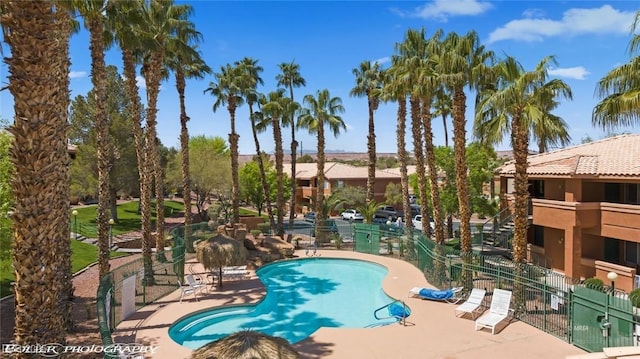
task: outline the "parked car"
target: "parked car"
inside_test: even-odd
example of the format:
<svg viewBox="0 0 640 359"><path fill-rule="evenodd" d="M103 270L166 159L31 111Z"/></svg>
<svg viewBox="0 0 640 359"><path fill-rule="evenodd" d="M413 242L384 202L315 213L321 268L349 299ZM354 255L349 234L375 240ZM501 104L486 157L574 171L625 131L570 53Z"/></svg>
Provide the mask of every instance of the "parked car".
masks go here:
<svg viewBox="0 0 640 359"><path fill-rule="evenodd" d="M361 213L354 209L347 209L340 214L342 220L363 221L364 219L363 215Z"/></svg>
<svg viewBox="0 0 640 359"><path fill-rule="evenodd" d="M412 194L408 196L409 202L411 204L415 204L417 200L417 196Z"/></svg>
<svg viewBox="0 0 640 359"><path fill-rule="evenodd" d="M383 217L387 218L392 221L395 221L398 215L397 211L395 210L394 206L386 205L379 207L375 213L375 216L379 217Z"/></svg>
<svg viewBox="0 0 640 359"><path fill-rule="evenodd" d="M423 232L422 215L417 215L412 219L412 223L414 227L415 228ZM435 230L435 226L433 218L429 218L429 224L430 230L431 232Z"/></svg>

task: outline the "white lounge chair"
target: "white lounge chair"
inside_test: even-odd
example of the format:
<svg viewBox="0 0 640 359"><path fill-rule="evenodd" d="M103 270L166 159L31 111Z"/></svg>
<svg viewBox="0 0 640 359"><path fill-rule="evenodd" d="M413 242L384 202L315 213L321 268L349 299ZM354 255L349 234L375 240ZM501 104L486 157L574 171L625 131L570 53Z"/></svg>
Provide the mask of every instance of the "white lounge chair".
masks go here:
<svg viewBox="0 0 640 359"><path fill-rule="evenodd" d="M181 290L180 303L182 302L184 296L193 294L194 298L198 301L197 292L200 289L195 288L190 285L182 285L182 284L178 279L178 284Z"/></svg>
<svg viewBox="0 0 640 359"><path fill-rule="evenodd" d="M510 304L512 293L511 291L499 289L494 289L490 306L489 311L480 317L475 322L475 331L483 328L487 328L491 329L492 335L495 334L495 327L502 321L507 318L511 310L510 308Z"/></svg>
<svg viewBox="0 0 640 359"><path fill-rule="evenodd" d="M465 313L470 313L473 319L475 320L475 314L482 309L482 303L484 299L486 292L484 289L473 288L466 301L457 307L456 307L454 311L456 316L460 316L461 317L465 315Z"/></svg>

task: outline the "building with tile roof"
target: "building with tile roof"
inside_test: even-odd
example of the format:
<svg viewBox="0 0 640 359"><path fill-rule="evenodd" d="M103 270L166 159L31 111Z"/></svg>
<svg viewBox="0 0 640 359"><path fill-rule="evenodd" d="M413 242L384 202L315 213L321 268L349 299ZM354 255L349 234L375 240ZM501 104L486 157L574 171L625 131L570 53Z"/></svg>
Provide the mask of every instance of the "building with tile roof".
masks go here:
<svg viewBox="0 0 640 359"><path fill-rule="evenodd" d="M335 189L347 186L360 187L366 188L368 173L367 167L358 167L336 162L325 162L325 182L323 186L325 196L329 196ZM299 207L295 211L299 213L303 211L304 207L310 208L311 204L310 198L315 198L318 189L317 178L317 163L296 163L296 180L297 184L296 197L296 202ZM374 188L374 194L376 202L384 202L386 186L390 183L400 183L400 175L392 171L384 170L376 170L376 180ZM291 178L291 166L284 166L284 172Z"/></svg>
<svg viewBox="0 0 640 359"><path fill-rule="evenodd" d="M640 285L640 277L635 276L640 267L640 134L627 134L528 157L528 177L531 202L528 236L528 256L531 261L562 272L573 278L598 277L608 284L607 273L613 270L619 274L616 287L630 290ZM515 167L511 160L497 170L500 181L502 208L508 208L513 199Z"/></svg>

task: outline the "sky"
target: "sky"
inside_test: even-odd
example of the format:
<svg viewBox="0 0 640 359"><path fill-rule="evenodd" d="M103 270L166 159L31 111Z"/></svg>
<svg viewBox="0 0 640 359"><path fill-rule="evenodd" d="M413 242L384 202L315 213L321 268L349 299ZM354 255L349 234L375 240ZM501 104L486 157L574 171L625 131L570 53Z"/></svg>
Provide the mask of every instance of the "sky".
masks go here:
<svg viewBox="0 0 640 359"><path fill-rule="evenodd" d="M630 60L628 45L631 38L631 26L639 7L635 1L523 1L439 0L432 1L187 1L194 9L193 22L204 38L199 47L204 61L217 73L221 67L247 57L255 58L264 69L261 75L265 83L258 90L263 93L274 91L277 85L278 64L295 61L307 86L294 89L294 100L301 101L304 96L327 88L332 96L341 98L345 111L342 116L347 128L337 138L327 135L326 146L327 151L366 152L368 110L366 98L351 98L349 93L356 83L352 71L363 61L377 61L389 67L395 44L403 41L407 30L424 28L428 38L438 29L463 35L472 30L477 32L483 45L501 58L512 55L529 71L545 56L555 56L557 62L549 71L550 77L564 80L572 89L573 101L564 100L554 112L568 123L573 145L586 138L599 139L608 134L592 126L591 112L600 99L596 96L597 82L610 70ZM204 91L213 79L213 74L201 79L187 81L186 102L190 135L220 136L226 140L230 131L229 113L224 106L213 112L214 97ZM165 146L179 148L179 105L174 77L162 83L158 107L158 137ZM91 87L88 33L84 29L72 37L70 45L71 63L70 84L73 97L87 94ZM377 152L396 153L396 103L381 104L375 114ZM255 154L246 104L235 112L240 154ZM13 102L11 93L0 90L0 118L13 119ZM295 134L304 152L315 151L318 140L303 129ZM467 93L467 141L474 141L471 132L475 94ZM119 49L115 48L106 53L106 64L123 68ZM260 135L261 149L271 153L275 149L271 131ZM439 118L434 123L434 144L444 145L444 126ZM0 66L0 88L7 85L8 68L3 62ZM283 130L283 147L290 147L290 129ZM146 101L144 79L140 77L141 98ZM508 139L495 149L509 149ZM637 132L632 128L621 128L615 132ZM11 55L7 45L3 44L4 56ZM407 149L412 150L410 132L407 138ZM452 123L449 118L448 131L451 140Z"/></svg>

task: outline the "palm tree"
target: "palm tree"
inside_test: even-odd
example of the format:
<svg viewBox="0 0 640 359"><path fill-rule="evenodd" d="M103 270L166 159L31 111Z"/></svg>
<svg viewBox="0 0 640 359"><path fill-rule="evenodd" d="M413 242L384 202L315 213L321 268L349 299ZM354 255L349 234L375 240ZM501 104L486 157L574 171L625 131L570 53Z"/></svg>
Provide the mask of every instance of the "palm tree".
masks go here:
<svg viewBox="0 0 640 359"><path fill-rule="evenodd" d="M10 46L11 56L3 58L8 67L9 81L7 86L14 100L14 122L8 129L14 138L10 158L15 171L11 181L14 204L12 219L13 223L13 246L12 255L15 278L15 320L14 343L23 346L39 343L65 343L65 331L68 327L72 296L69 230L69 186L67 142L69 93L68 84L69 64L68 41L71 31L71 21L64 4L55 1L19 2L6 1L0 4L0 19L5 43ZM17 354L17 358L28 358L31 354Z"/></svg>
<svg viewBox="0 0 640 359"><path fill-rule="evenodd" d="M640 89L640 82L638 79L640 71L640 34L634 32L640 27L640 11L637 11L635 19L631 31L633 36L629 45L629 53L632 57L630 61L613 69L608 73L598 82L596 91L601 100L596 106L593 111L592 120L593 125L612 130L618 127L629 126L640 123Z"/></svg>
<svg viewBox="0 0 640 359"><path fill-rule="evenodd" d="M453 95L452 106L452 111L454 134L454 151L456 174L457 193L459 204L461 251L467 253L471 253L471 243L470 222L471 214L469 200L468 176L466 161L466 95L463 89L467 86L471 89L475 89L481 83L488 69L487 62L493 60L493 52L485 50L484 46L480 45L478 35L474 30L461 37L455 33L450 33L444 40L443 45L437 55L436 64L436 70L439 74L438 80Z"/></svg>
<svg viewBox="0 0 640 359"><path fill-rule="evenodd" d="M308 130L310 134L315 134L317 137L317 164L315 212L319 213L322 208L324 197L324 192L325 136L325 127L326 125L336 138L339 134L341 129L346 130L346 126L341 116L337 115L344 112L342 101L339 97L332 97L327 89L322 90L318 90L315 97L310 94L304 96L303 101L304 107L301 112L297 125ZM322 233L320 229L326 226L326 218L321 217L316 220L316 232L319 236Z"/></svg>
<svg viewBox="0 0 640 359"><path fill-rule="evenodd" d="M376 155L375 130L374 113L379 107L379 98L377 89L380 89L383 84L382 81L384 77L383 71L378 62L362 61L358 68L353 69L352 72L356 78L356 86L350 91L350 95L356 97L367 97L368 105L368 133L367 138L368 166L367 189L366 202L374 201L374 195L375 175L377 158Z"/></svg>
<svg viewBox="0 0 640 359"><path fill-rule="evenodd" d="M276 182L277 192L276 199L277 209L276 234L281 237L284 235L283 216L285 204L283 182L283 150L282 141L281 122L291 111L291 99L284 97L285 89L279 89L270 93L260 98L261 111L265 119L272 127L275 146L275 156Z"/></svg>
<svg viewBox="0 0 640 359"><path fill-rule="evenodd" d="M383 87L380 92L380 98L384 101L395 101L398 103L397 116L397 130L396 128L398 158L400 165L401 187L403 207L406 222L407 215L410 216L410 211L408 206L409 198L408 189L409 185L408 180L406 143L405 139L407 106L406 102L409 91L409 83L402 78L402 58L395 54L392 58L392 67L387 71Z"/></svg>
<svg viewBox="0 0 640 359"><path fill-rule="evenodd" d="M142 25L142 10L143 4L139 2L122 2L108 2L107 11L108 25L113 33L122 53L123 65L123 74L125 78L125 90L129 99L129 112L132 117L132 129L136 151L137 165L140 181L140 205L142 240L141 246L145 269L145 273L151 271L151 201L151 167L146 165L145 132L142 127L142 120L143 110L139 96L136 75L136 67L141 60L141 55L147 52L148 42L143 40L142 32L137 29Z"/></svg>
<svg viewBox="0 0 640 359"><path fill-rule="evenodd" d="M98 180L98 205L97 222L99 274L100 278L108 273L110 268L109 261L109 215L110 201L109 178L111 166L109 150L111 148L109 137L109 121L107 117L106 104L107 91L105 57L105 44L103 33L105 25L104 6L104 1L98 0L90 0L88 1L78 1L74 3L74 7L84 19L85 27L89 30L90 38L91 62L91 76L93 87L93 92L96 99L93 116L96 136Z"/></svg>
<svg viewBox="0 0 640 359"><path fill-rule="evenodd" d="M538 152L543 153L552 147L562 147L571 144L571 137L568 131L568 124L560 117L550 112L560 104L555 99L556 93L552 91L545 91L542 89L539 94L540 98L540 105L543 112L539 118L534 119L535 122L532 125L532 134L538 145Z"/></svg>
<svg viewBox="0 0 640 359"><path fill-rule="evenodd" d="M296 169L297 147L298 143L295 139L296 128L295 123L295 112L291 112L289 115L283 118L283 125L287 126L291 125L291 193L289 205L289 228L293 227L294 218L296 211L296 205L295 201L296 197ZM306 82L299 72L299 65L293 61L289 63L282 63L278 65L282 73L275 76L279 86L283 86L289 89L289 97L292 103L294 103L294 97L293 88L296 87L306 86ZM287 238L287 241L291 242L291 238Z"/></svg>
<svg viewBox="0 0 640 359"><path fill-rule="evenodd" d="M440 86L437 90L435 95L435 99L433 105L434 111L433 116L441 116L443 123L443 131L445 139L445 147L449 147L447 120L448 116L452 113L452 101L451 96L444 87Z"/></svg>
<svg viewBox="0 0 640 359"><path fill-rule="evenodd" d="M182 189L185 212L184 229L185 227L184 237L189 239L191 232L192 215L191 194L189 156L189 134L187 124L190 119L186 113L185 98L186 78L196 78L200 79L212 72L211 68L206 64L194 47L190 48L188 45L200 41L202 38L201 34L195 30L192 23L184 23L186 27L176 29L176 40L169 43L169 47L167 62L168 67L174 72L176 81L176 86L179 98L180 106L180 122L181 128L180 137L181 151Z"/></svg>
<svg viewBox="0 0 640 359"><path fill-rule="evenodd" d="M221 106L226 105L230 118L231 131L229 138L231 157L232 185L232 212L233 210L232 222L235 223L239 222L239 207L238 146L239 136L236 131L235 120L235 114L237 107L243 104L244 100L242 96L244 76L241 68L228 64L220 68L220 72L214 74L215 79L204 92L210 92L216 99L213 105L214 112Z"/></svg>
<svg viewBox="0 0 640 359"><path fill-rule="evenodd" d="M499 143L506 134L510 133L515 163L515 192L513 217L514 223L513 252L513 260L518 263L524 263L526 259L526 253L528 218L528 190L527 163L529 138L532 131L543 117L549 118L546 111L549 100L549 95L571 99L572 95L569 86L561 80L556 79L547 81L549 64L554 64L554 57L547 57L541 60L533 71L526 72L513 56L498 63L493 70L495 77L495 85L492 89L481 91L479 105L474 126L474 133L485 142L491 144ZM555 124L552 128L562 125Z"/></svg>
<svg viewBox="0 0 640 359"><path fill-rule="evenodd" d="M189 27L187 19L193 11L191 5L175 5L172 0L154 0L142 7L140 24L136 27L136 32L141 37L145 51L143 58L142 72L145 79L147 91L147 105L145 139L145 163L152 163L153 177L150 172L143 176L146 188L151 190L151 180L155 178L156 212L156 249L161 250L164 246L164 186L161 167L156 129L157 119L157 101L165 63L165 55L174 36L177 29ZM147 249L143 243L143 257L145 257L145 283L149 285L153 284L153 276L150 258L150 250L151 236L143 231L143 242L150 243ZM146 194L141 193L141 198L143 214L143 221L150 220L151 209L150 190ZM175 41L172 46L176 46Z"/></svg>

